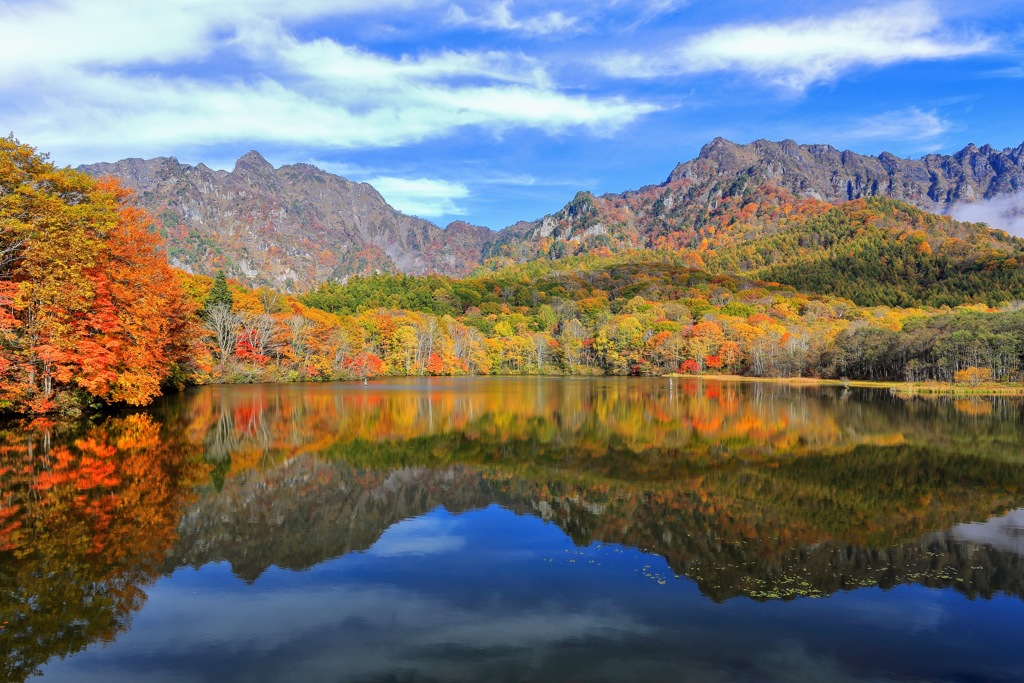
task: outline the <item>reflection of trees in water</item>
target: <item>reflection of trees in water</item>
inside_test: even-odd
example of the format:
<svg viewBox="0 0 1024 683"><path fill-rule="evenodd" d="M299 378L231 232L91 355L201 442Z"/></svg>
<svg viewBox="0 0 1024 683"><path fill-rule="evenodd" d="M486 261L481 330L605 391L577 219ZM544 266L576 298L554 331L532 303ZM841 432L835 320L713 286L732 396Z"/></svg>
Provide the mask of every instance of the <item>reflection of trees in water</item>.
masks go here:
<svg viewBox="0 0 1024 683"><path fill-rule="evenodd" d="M321 476L343 480L316 495L318 511L345 504L334 492L388 497L369 483L397 470L430 473L466 468L485 476L486 491L473 484L462 499L426 496L435 505L483 505L493 501L556 521L578 544L600 539L653 550L667 557L674 568L712 586L739 565L751 576L793 576L785 557L811 546L883 550L966 520L981 520L1021 503L1021 403L1005 399L993 400L988 416L963 411L952 401L907 401L879 392L802 389L777 385L683 381L557 380L528 379L421 383L379 387L272 387L234 388L193 394L188 418L218 434L233 423L235 434L218 437L218 444L232 443L232 473L240 486L290 470L284 465L305 454L363 474L337 475L324 463ZM347 547L363 547L383 531L388 512L358 506L336 515L342 528L359 531ZM266 496L256 496L268 510L307 503L280 499L294 489L265 481ZM771 595L765 586L737 578L722 584L749 595ZM234 486L216 504L222 517L236 505ZM247 577L262 572L258 561L244 571ZM291 527L302 538L301 523Z"/></svg>
<svg viewBox="0 0 1024 683"><path fill-rule="evenodd" d="M46 659L115 637L145 600L144 588L160 571L226 558L242 578L253 579L271 564L299 568L372 545L388 526L443 505L454 513L495 503L551 520L580 545L603 540L661 553L676 572L691 577L715 600L740 595L769 599L904 582L955 588L973 597L1003 591L1024 597L1020 555L935 534L961 521L980 520L1024 504L1021 407L1012 400L993 400L988 411L947 402L904 401L876 392L805 391L782 386L631 380L513 380L509 379L358 387L303 386L211 387L166 400L150 414L119 417L71 432L40 423L0 430L0 611L8 624L0 634L4 679L21 681ZM215 481L179 521L179 510L201 474Z"/></svg>
<svg viewBox="0 0 1024 683"><path fill-rule="evenodd" d="M208 461L214 463L230 460L231 453L238 450L243 440L242 434L236 427L232 413L227 410L220 410L216 419L207 432L203 442L204 458Z"/></svg>
<svg viewBox="0 0 1024 683"><path fill-rule="evenodd" d="M266 466L305 451L316 451L353 440L394 441L448 434L487 439L537 439L600 454L613 441L636 451L652 448L679 448L691 453L718 451L761 457L852 448L859 444L917 443L943 449L971 451L981 448L991 457L1016 457L1024 437L1021 401L1004 398L987 401L988 413L950 401L903 400L878 391L794 388L782 385L676 381L671 388L666 380L565 380L508 378L503 380L445 381L377 387L284 386L218 387L191 393L184 404L164 406L191 422L204 424L206 457L211 462L240 458L236 471L262 460Z"/></svg>
<svg viewBox="0 0 1024 683"><path fill-rule="evenodd" d="M705 594L719 600L742 594L760 600L825 594L861 586L907 583L954 588L972 597L1001 591L1024 597L1024 567L1020 556L974 543L962 543L931 533L967 519L982 519L1023 502L1021 466L977 457L953 457L909 447L864 446L841 458L828 455L748 463L738 461L689 463L675 451L632 452L616 449L604 462L588 457L589 470L567 450L557 456L538 442L457 442L437 437L397 443L350 442L329 461L309 453L266 471L251 470L232 477L219 495L208 494L193 508L169 567L228 560L239 576L252 581L271 565L300 569L345 553L366 549L391 525L441 506L455 512L496 503L516 512L533 514L558 525L580 546L599 541L640 548L664 556L674 571L695 580ZM465 464L430 466L437 453L460 449ZM631 461L642 471L657 472L655 479L623 472L621 463ZM621 477L607 477L611 462Z"/></svg>
<svg viewBox="0 0 1024 683"><path fill-rule="evenodd" d="M0 614L6 625L0 633L0 658L3 680L19 681L28 677L48 658L76 652L96 641L108 641L127 628L132 615L147 598L142 588L155 577L166 552L174 543L180 511L201 471L196 469L197 449L169 441L152 418L141 414L105 420L101 425L75 433L60 432L50 423L16 424L0 432L0 478L7 515L0 537Z"/></svg>

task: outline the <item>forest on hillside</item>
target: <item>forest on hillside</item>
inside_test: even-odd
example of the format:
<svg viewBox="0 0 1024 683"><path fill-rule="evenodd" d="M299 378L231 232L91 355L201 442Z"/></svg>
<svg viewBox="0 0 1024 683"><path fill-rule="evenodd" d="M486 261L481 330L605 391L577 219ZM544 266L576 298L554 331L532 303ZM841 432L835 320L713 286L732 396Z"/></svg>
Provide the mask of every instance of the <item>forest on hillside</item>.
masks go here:
<svg viewBox="0 0 1024 683"><path fill-rule="evenodd" d="M0 412L74 412L105 403L145 404L167 386L216 382L319 381L390 375L530 374L629 375L729 373L760 377L806 377L957 382L1020 382L1024 348L1024 241L976 224L960 223L888 199L857 200L836 206L810 201L794 204L784 192L741 186L688 228L701 238L696 247L677 243L681 218L669 220L657 248L610 249L611 239L568 242L576 255L560 255L547 237L538 244L538 257L521 262L500 245L488 264L467 278L381 274L325 283L297 298L265 287L253 289L227 279L186 273L168 266L150 215L133 205L130 194L115 182L56 167L33 149L8 136L0 144ZM582 198L572 221L600 211L591 199Z"/></svg>

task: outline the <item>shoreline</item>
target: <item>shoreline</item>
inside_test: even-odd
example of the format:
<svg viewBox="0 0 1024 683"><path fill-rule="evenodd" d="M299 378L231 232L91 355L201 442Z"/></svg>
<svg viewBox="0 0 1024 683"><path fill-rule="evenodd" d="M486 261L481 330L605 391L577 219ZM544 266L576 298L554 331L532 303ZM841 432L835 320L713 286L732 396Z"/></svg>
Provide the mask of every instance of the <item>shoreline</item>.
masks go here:
<svg viewBox="0 0 1024 683"><path fill-rule="evenodd" d="M829 386L888 390L891 394L905 398L939 396L962 397L1024 397L1024 383L982 383L976 386L944 382L918 382L847 380L800 377L753 377L737 375L713 374L698 375L675 373L667 373L662 377L696 380L709 380L719 382L738 382L763 383L810 387Z"/></svg>

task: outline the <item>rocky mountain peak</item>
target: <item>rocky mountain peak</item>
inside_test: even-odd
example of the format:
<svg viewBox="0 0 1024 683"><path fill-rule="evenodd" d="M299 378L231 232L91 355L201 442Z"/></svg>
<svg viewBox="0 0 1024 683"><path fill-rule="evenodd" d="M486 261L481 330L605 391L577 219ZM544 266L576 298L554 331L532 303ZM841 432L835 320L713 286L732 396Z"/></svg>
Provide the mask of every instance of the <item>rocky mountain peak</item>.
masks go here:
<svg viewBox="0 0 1024 683"><path fill-rule="evenodd" d="M114 175L136 192L139 203L157 217L157 229L165 236L171 264L188 271L209 275L221 270L249 285L269 285L288 291L301 291L326 280L376 272L465 274L481 262L483 249L498 235L478 226L458 226L449 233L426 221L401 213L387 203L372 185L353 182L304 163L275 168L255 149L238 159L232 172L210 170L206 165L182 166L174 158L136 159L80 167L94 176Z"/></svg>
<svg viewBox="0 0 1024 683"><path fill-rule="evenodd" d="M929 211L944 213L960 202L986 200L1024 188L1024 145L1017 149L997 151L987 144L980 148L972 143L952 155L931 154L919 159L904 159L887 152L873 156L838 150L828 145L801 145L791 140L776 142L760 139L744 146L719 138L702 147L697 159L677 165L667 182L685 179L697 184L708 184L719 178L749 174L756 182L772 182L802 197L810 197L835 203L871 196L886 196L911 203Z"/></svg>
<svg viewBox="0 0 1024 683"><path fill-rule="evenodd" d="M276 169L256 150L251 150L236 161L234 171L236 173L240 172L258 175L272 175Z"/></svg>
<svg viewBox="0 0 1024 683"><path fill-rule="evenodd" d="M703 145L698 155L699 159L711 158L724 149L735 148L736 144L718 135L711 141Z"/></svg>

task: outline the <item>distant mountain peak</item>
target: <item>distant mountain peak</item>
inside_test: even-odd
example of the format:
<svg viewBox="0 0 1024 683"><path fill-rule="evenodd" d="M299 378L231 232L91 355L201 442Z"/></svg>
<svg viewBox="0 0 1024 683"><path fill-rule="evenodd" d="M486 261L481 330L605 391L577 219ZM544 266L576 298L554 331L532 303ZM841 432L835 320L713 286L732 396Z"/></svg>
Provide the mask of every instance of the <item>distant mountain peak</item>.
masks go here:
<svg viewBox="0 0 1024 683"><path fill-rule="evenodd" d="M256 150L251 150L236 161L234 171L256 172L262 174L273 174L275 170L273 166Z"/></svg>

